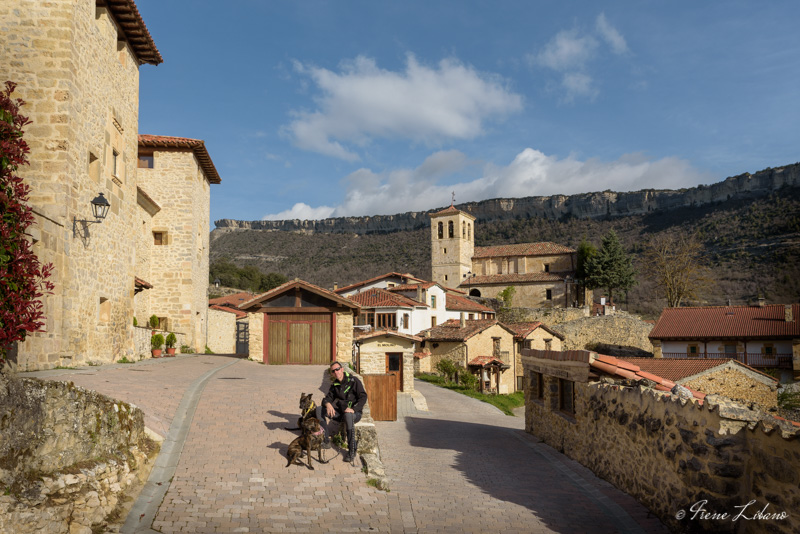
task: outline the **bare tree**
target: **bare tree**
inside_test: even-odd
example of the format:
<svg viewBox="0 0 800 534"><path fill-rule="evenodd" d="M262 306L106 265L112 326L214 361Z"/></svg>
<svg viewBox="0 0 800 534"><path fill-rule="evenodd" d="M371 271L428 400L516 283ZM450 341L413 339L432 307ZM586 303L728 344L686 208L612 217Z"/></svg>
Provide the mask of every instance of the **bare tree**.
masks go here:
<svg viewBox="0 0 800 534"><path fill-rule="evenodd" d="M705 265L703 256L704 248L695 234L688 235L681 233L671 233L669 234L659 234L653 237L645 247L643 261L644 273L646 277L654 282L663 292L669 307L679 307L684 300L694 299L711 285L710 270Z"/></svg>

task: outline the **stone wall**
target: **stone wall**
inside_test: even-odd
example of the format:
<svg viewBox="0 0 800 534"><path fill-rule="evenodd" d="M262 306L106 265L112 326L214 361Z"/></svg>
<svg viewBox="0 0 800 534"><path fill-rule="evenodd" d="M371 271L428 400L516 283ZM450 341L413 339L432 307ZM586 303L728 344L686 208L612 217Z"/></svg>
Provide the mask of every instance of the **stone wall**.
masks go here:
<svg viewBox="0 0 800 534"><path fill-rule="evenodd" d="M546 443L593 470L598 475L639 500L675 532L797 532L800 527L800 516L796 512L800 499L800 450L799 443L800 429L721 397L707 396L703 407L654 390L636 387L627 388L598 383L574 382L575 414L565 414L558 410L558 378L545 375L544 400L532 399L529 373L526 366L526 431L540 437ZM731 520L750 500L755 502L744 510L749 518L760 511L789 514L784 520ZM728 519L703 519L692 511L693 507L719 514L728 513Z"/></svg>
<svg viewBox="0 0 800 534"><path fill-rule="evenodd" d="M54 263L54 293L44 298L45 332L31 334L19 347L16 364L22 369L42 369L85 362L100 357L104 362L134 356L132 327L135 248L130 229L135 227L137 209L135 175L138 121L138 60L118 33L114 20L92 0L19 0L0 2L0 56L10 60L0 62L0 79L18 82L16 96L28 101L21 111L34 122L26 128L24 138L30 147L29 164L18 172L31 187L30 202L35 214L34 251L41 261ZM112 206L102 224L73 224L73 220L91 219L90 201L102 191Z"/></svg>
<svg viewBox="0 0 800 534"><path fill-rule="evenodd" d="M502 322L532 322L537 321L550 326L589 317L590 310L588 306L576 308L572 307L568 308L555 308L551 307L541 308L517 307L509 308L498 311L498 319Z"/></svg>
<svg viewBox="0 0 800 534"><path fill-rule="evenodd" d="M334 314L336 330L336 338L335 357L337 361L353 362L353 331L354 317L352 311L349 310L345 312L338 312Z"/></svg>
<svg viewBox="0 0 800 534"><path fill-rule="evenodd" d="M777 382L770 379L742 366L731 363L726 368L706 372L689 380L683 380L678 383L694 390L709 394L720 395L747 404L754 402L767 409L777 407Z"/></svg>
<svg viewBox="0 0 800 534"><path fill-rule="evenodd" d="M264 363L264 334L264 313L248 313L249 331L249 348L248 359Z"/></svg>
<svg viewBox="0 0 800 534"><path fill-rule="evenodd" d="M207 346L214 352L218 354L234 354L236 351L236 317L233 313L212 309L208 309L208 337Z"/></svg>
<svg viewBox="0 0 800 534"><path fill-rule="evenodd" d="M553 328L565 336L563 344L563 350L592 350L611 355L623 357L652 357L653 347L648 337L653 325L633 316L620 312L613 315L594 317L586 317L559 324L554 324Z"/></svg>
<svg viewBox="0 0 800 534"><path fill-rule="evenodd" d="M132 484L145 478L150 469L155 445L144 437L144 414L136 407L75 386L69 383L10 378L0 375L0 525L0 532L87 533L102 529L108 516L113 512Z"/></svg>
<svg viewBox="0 0 800 534"><path fill-rule="evenodd" d="M138 275L154 286L148 293L150 313L167 319L167 329L185 334L186 344L202 353L206 345L208 303L207 292L209 272L208 257L210 186L192 149L153 149L153 168L139 168L137 176L138 185L162 208L152 218L149 229L144 224L141 231L148 234L138 242L146 244L150 258L149 271ZM161 245L154 245L153 232L161 232L164 237Z"/></svg>

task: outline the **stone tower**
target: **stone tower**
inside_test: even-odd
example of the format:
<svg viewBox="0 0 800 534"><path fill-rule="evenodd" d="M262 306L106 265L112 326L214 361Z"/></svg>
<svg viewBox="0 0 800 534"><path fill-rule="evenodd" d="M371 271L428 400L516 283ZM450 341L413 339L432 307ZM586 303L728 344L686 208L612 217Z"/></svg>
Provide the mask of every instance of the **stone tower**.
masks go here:
<svg viewBox="0 0 800 534"><path fill-rule="evenodd" d="M474 248L474 225L475 217L456 208L452 204L448 208L430 215L431 221L431 250L432 280L446 287L456 288L466 277L467 273L471 271Z"/></svg>

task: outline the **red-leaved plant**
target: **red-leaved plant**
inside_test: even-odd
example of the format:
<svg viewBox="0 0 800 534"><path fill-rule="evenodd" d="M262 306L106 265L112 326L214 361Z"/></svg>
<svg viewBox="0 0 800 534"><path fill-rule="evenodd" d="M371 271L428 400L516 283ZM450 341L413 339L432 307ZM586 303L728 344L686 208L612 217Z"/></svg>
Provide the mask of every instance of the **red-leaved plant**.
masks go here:
<svg viewBox="0 0 800 534"><path fill-rule="evenodd" d="M28 164L29 148L23 138L23 127L32 122L26 117L19 114L20 107L24 105L24 101L10 97L17 84L6 81L5 90L0 90L0 335L0 368L4 362L5 355L12 343L24 340L28 332L38 331L43 325L43 305L40 299L44 293L52 292L54 285L47 280L53 269L52 264L41 265L31 248L30 238L25 235L26 230L34 221L31 209L27 204L29 188L16 173L19 166Z"/></svg>

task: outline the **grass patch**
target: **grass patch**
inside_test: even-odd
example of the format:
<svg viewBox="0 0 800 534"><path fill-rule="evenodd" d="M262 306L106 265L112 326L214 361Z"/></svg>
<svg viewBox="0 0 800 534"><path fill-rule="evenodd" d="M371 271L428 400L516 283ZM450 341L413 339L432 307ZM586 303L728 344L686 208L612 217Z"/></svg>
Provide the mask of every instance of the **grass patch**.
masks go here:
<svg viewBox="0 0 800 534"><path fill-rule="evenodd" d="M458 392L469 397L477 399L497 407L507 415L514 416L513 409L524 406L524 394L522 391L509 394L487 395L447 380L443 377L436 375L426 374L416 375L416 378L435 385Z"/></svg>
<svg viewBox="0 0 800 534"><path fill-rule="evenodd" d="M60 365L53 367L53 369L58 370L71 370L78 369L74 366L67 366Z"/></svg>
<svg viewBox="0 0 800 534"><path fill-rule="evenodd" d="M125 356L124 356L118 360L117 359L117 363L128 364L132 364L136 362L134 360L130 360Z"/></svg>

